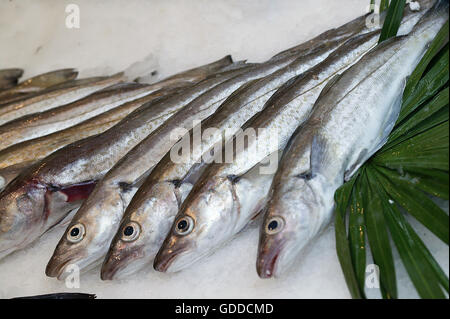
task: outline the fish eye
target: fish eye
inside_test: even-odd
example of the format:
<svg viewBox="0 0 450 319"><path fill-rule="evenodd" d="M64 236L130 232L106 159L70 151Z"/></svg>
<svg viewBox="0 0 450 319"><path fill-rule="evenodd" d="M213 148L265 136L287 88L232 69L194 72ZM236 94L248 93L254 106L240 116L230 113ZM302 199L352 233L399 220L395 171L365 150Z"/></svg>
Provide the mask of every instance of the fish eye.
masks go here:
<svg viewBox="0 0 450 319"><path fill-rule="evenodd" d="M125 224L123 228L122 229L122 240L127 241L132 241L136 240L140 233L140 225L135 222L128 222L130 223Z"/></svg>
<svg viewBox="0 0 450 319"><path fill-rule="evenodd" d="M80 241L84 238L85 232L85 228L83 224L79 223L79 224L74 225L68 230L67 235L67 239L69 242L76 243Z"/></svg>
<svg viewBox="0 0 450 319"><path fill-rule="evenodd" d="M188 216L183 216L185 217L181 217L176 223L175 230L175 232L180 235L185 235L189 234L192 230L194 226L194 222L192 218Z"/></svg>
<svg viewBox="0 0 450 319"><path fill-rule="evenodd" d="M280 217L272 217L266 224L266 233L270 235L276 234L277 233L283 229L284 225L284 219Z"/></svg>

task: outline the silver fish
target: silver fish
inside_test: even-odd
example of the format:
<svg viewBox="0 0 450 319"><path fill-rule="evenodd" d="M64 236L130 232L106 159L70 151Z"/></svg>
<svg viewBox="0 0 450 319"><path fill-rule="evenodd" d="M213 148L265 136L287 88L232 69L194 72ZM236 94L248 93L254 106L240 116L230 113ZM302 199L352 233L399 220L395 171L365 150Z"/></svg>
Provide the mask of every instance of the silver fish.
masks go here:
<svg viewBox="0 0 450 319"><path fill-rule="evenodd" d="M182 143L186 139L192 144L190 152L176 162L172 161L171 154L177 146L173 147L155 167L133 198L124 215L119 230L112 243L103 265L101 274L103 279L111 279L116 275L129 274L142 268L151 262L171 224L180 204L187 194L199 173L200 169L204 164L199 163L203 153L213 149L220 144L221 149L222 138L227 141L249 119L254 115L259 112L275 90L292 77L298 75L319 63L328 55L330 51L341 45L346 40L342 38L329 44L325 50L321 47L304 56L300 56L288 65L267 76L250 82L242 86L223 102L214 114L203 121L199 127L192 130L182 138ZM203 139L197 143L192 143L194 133L197 129L200 135L209 132L207 138ZM139 234L134 236L132 241L125 231L133 228L139 229Z"/></svg>
<svg viewBox="0 0 450 319"><path fill-rule="evenodd" d="M47 111L30 114L11 121L0 126L0 151L12 145L28 140L56 132L72 126L90 118L112 109L125 102L133 100L148 94L153 91L152 87L144 84L130 83L120 83L93 93L74 102L56 107Z"/></svg>
<svg viewBox="0 0 450 319"><path fill-rule="evenodd" d="M248 71L221 83L198 97L171 117L135 147L114 166L96 186L92 193L80 208L58 244L46 270L48 276L61 277L68 262L77 264L80 269L88 268L101 261L108 249L110 242L117 230L124 212L139 185L152 169L170 149L176 140L172 140L171 135L174 129L181 128L190 129L194 121L203 119L214 113L221 103L235 90L245 83L256 78L269 74L293 61L296 57L294 56L255 66ZM70 236L72 229L85 228L84 236L76 241Z"/></svg>
<svg viewBox="0 0 450 319"><path fill-rule="evenodd" d="M246 225L258 213L265 201L266 193L259 191L252 193L251 188L268 189L266 176L253 179L254 185L246 179L239 178L266 157L283 148L289 138L296 128L308 118L315 102L326 82L355 63L377 43L379 30L369 33L363 34L349 40L320 64L289 81L273 95L260 113L244 125L243 129L254 128L256 136L248 142L246 147L236 151L233 163L214 163L209 165L183 203L169 233L157 255L154 262L155 269L161 271L178 271L190 265L230 239ZM236 141L244 140L246 134L242 132L225 144L222 153L232 148ZM278 136L278 143L263 142L271 140L274 136ZM260 134L257 130L265 128L266 132ZM261 152L254 152L256 147L261 148Z"/></svg>
<svg viewBox="0 0 450 319"><path fill-rule="evenodd" d="M69 145L53 153L23 172L0 193L0 258L31 243L47 230L65 217L70 210L77 208L92 190L94 184L122 157L131 149L173 114L202 93L222 82L242 72L246 72L248 68L244 66L240 69L219 73L193 86L143 105L134 111L113 127L101 134L87 138Z"/></svg>
<svg viewBox="0 0 450 319"><path fill-rule="evenodd" d="M36 92L49 87L75 79L78 75L78 73L75 69L67 68L44 73L25 80L21 82L12 88L0 92L0 101L4 102L4 99L12 96L13 95Z"/></svg>
<svg viewBox="0 0 450 319"><path fill-rule="evenodd" d="M145 96L123 104L117 107L71 127L48 135L18 143L0 151L0 191L23 170L62 147L87 137L102 133L113 126L136 109L146 103L163 96L174 92L173 89L162 89Z"/></svg>
<svg viewBox="0 0 450 319"><path fill-rule="evenodd" d="M239 66L240 62L234 62L229 54L217 61L184 71L168 77L162 80L152 84L155 89L160 89L169 86L173 88L178 87L182 87L190 85L198 82L204 79L214 73L226 71L237 64L238 64ZM135 82L142 83L147 83L147 76L135 79Z"/></svg>
<svg viewBox="0 0 450 319"><path fill-rule="evenodd" d="M291 138L273 182L271 195L260 234L257 263L257 270L260 277L265 278L283 275L299 256L300 251L329 223L333 212L335 191L356 172L359 167L386 142L399 114L402 96L407 77L412 72L436 34L448 18L448 1L441 1L425 15L409 35L390 39L379 45L359 62L342 74L328 90L317 101L312 115L305 127L300 127Z"/></svg>
<svg viewBox="0 0 450 319"><path fill-rule="evenodd" d="M256 80L242 87L231 95L219 108L214 115L202 122L198 130L200 137L205 131L214 129L206 138L193 145L186 158L179 159L178 163L173 162L169 152L154 168L144 183L135 194L126 211L103 264L101 273L102 279L110 279L123 277L141 269L151 263L154 256L162 243L165 233L169 231L172 221L180 206L205 167L205 162L199 162L199 156L215 149L221 137L226 140L250 117L260 110L272 93L272 89L276 88L283 82L301 70L301 63L307 64L307 55L299 58L288 66L262 79ZM358 28L350 27L351 23L335 30L329 31L318 37L321 41L329 37L327 44L331 50L332 43L344 42L346 36L367 31L361 27L361 17L356 24ZM320 50L321 45L319 40L314 39L307 44L287 51L274 57L276 58L303 47L302 52L312 52ZM193 138L193 129L188 136L189 144ZM407 11L408 20L416 15ZM247 175L247 180L255 180L255 175L250 179ZM311 46L317 43L315 51ZM176 145L172 148L171 153L176 149Z"/></svg>
<svg viewBox="0 0 450 319"><path fill-rule="evenodd" d="M0 107L0 125L8 122L25 115L37 112L45 111L61 105L69 103L88 95L96 91L117 83L122 82L124 79L122 73L108 77L85 79L81 82L74 81L72 85L68 83L61 86L54 86L53 89L47 91L41 94L38 94L26 99L4 105Z"/></svg>

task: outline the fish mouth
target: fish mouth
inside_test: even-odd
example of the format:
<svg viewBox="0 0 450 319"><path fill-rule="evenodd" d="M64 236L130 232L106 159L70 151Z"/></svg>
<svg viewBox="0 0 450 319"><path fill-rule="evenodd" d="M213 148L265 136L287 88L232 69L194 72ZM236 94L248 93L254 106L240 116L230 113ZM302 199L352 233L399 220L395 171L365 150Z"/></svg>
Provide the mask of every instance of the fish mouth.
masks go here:
<svg viewBox="0 0 450 319"><path fill-rule="evenodd" d="M102 280L112 280L127 274L136 272L142 268L142 264L140 268L137 268L133 271L126 271L129 265L133 264L135 265L138 261L142 261L145 256L142 245L138 247L135 247L129 250L123 250L116 252L109 252L105 258L101 268L101 272L100 276Z"/></svg>
<svg viewBox="0 0 450 319"><path fill-rule="evenodd" d="M52 258L47 265L45 272L47 277L54 277L58 279L58 280L62 279L64 271L67 265L69 265L72 261L72 259L68 259L68 260L62 263L58 263L57 259Z"/></svg>
<svg viewBox="0 0 450 319"><path fill-rule="evenodd" d="M277 264L281 251L281 245L277 245L277 247L271 247L271 249L263 248L259 250L256 267L259 278L265 279L273 277L275 273Z"/></svg>
<svg viewBox="0 0 450 319"><path fill-rule="evenodd" d="M156 256L153 264L153 268L157 271L162 272L167 272L167 271L172 264L175 258L185 251L186 251L186 247L182 247L175 250L171 250L171 249L158 252Z"/></svg>
<svg viewBox="0 0 450 319"><path fill-rule="evenodd" d="M103 265L102 266L100 275L101 279L102 280L106 281L107 280L113 280L118 270L121 269L119 262L114 260L115 259L105 259L105 261Z"/></svg>

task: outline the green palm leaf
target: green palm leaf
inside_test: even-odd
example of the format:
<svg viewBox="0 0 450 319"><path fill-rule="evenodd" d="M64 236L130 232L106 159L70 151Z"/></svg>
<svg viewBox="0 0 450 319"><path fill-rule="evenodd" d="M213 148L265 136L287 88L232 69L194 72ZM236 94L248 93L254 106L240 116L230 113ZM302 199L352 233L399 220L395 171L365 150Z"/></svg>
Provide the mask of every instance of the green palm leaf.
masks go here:
<svg viewBox="0 0 450 319"><path fill-rule="evenodd" d="M386 18L382 28L379 40L379 43L387 39L396 35L400 25L406 1L407 0L396 0L391 3L387 9ZM380 5L380 12L384 11L389 1L382 1Z"/></svg>
<svg viewBox="0 0 450 319"><path fill-rule="evenodd" d="M448 246L449 238L449 216L432 200L430 195L449 200L449 66L448 21L438 34L419 64L409 78L404 92L402 108L396 124L386 144L370 159L363 165L355 175L335 193L336 217L335 221L337 254L351 295L355 298L365 298L365 279L366 255L369 251L380 271L380 288L383 298L397 298L396 273L392 250L394 245L408 274L420 297L425 298L445 298L449 290L449 279L404 216L405 212L421 223ZM404 1L395 1L390 5L380 41L396 34L403 10Z"/></svg>

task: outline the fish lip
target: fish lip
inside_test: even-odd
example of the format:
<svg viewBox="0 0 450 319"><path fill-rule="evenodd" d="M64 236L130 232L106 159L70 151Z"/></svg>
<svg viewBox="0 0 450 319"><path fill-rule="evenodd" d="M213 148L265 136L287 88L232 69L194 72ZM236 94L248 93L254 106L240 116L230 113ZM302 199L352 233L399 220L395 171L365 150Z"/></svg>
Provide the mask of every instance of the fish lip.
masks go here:
<svg viewBox="0 0 450 319"><path fill-rule="evenodd" d="M101 280L113 280L115 275L119 270L123 268L123 263L124 259L120 259L120 262L117 261L112 257L107 256L101 268L100 275Z"/></svg>
<svg viewBox="0 0 450 319"><path fill-rule="evenodd" d="M274 276L278 260L281 253L282 245L277 243L277 246L269 250L265 249L264 247L259 249L256 267L259 278L265 279L270 278Z"/></svg>
<svg viewBox="0 0 450 319"><path fill-rule="evenodd" d="M105 260L106 262L102 265L100 275L101 280L105 281L108 280L113 280L115 275L119 269L117 266L118 263L113 262L109 262L109 260Z"/></svg>
<svg viewBox="0 0 450 319"><path fill-rule="evenodd" d="M56 259L52 258L47 265L45 272L47 277L56 277L59 281L62 277L62 274L67 265L72 262L72 259L69 259L55 267L54 264L56 263Z"/></svg>
<svg viewBox="0 0 450 319"><path fill-rule="evenodd" d="M173 250L169 253L170 252L166 252L160 253L159 251L154 260L153 267L156 271L161 272L166 272L173 262L174 259L186 250L186 247L182 247L175 250Z"/></svg>
<svg viewBox="0 0 450 319"><path fill-rule="evenodd" d="M115 277L118 271L125 269L129 263L129 260L132 264L132 262L146 258L142 247L135 247L132 249L119 252L114 253L114 252L109 251L105 258L101 268L100 276L102 280L113 280Z"/></svg>

